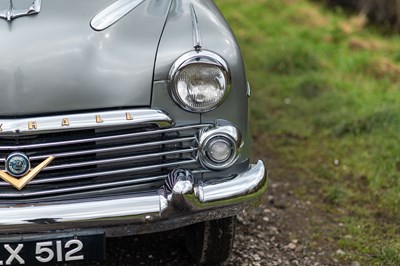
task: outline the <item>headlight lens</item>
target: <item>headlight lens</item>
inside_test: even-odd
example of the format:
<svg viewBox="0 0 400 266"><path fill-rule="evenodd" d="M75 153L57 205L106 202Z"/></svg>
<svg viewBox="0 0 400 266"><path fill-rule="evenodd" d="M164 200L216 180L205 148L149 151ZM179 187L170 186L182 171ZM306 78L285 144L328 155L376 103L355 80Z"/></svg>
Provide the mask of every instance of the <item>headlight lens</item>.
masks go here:
<svg viewBox="0 0 400 266"><path fill-rule="evenodd" d="M210 52L205 53L203 50L201 53L195 52L185 55L177 61L171 69L170 78L170 92L174 100L184 109L195 112L206 112L212 110L222 103L226 96L229 90L229 73L225 63L222 58Z"/></svg>

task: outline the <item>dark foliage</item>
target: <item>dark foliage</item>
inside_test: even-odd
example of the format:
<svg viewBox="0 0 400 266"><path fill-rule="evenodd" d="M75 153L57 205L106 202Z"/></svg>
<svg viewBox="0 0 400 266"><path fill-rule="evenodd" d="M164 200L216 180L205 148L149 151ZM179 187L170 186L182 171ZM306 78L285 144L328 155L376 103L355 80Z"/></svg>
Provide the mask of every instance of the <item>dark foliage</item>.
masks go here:
<svg viewBox="0 0 400 266"><path fill-rule="evenodd" d="M373 22L392 26L396 28L396 30L400 30L400 0L328 0L328 4L335 6L337 5L356 10L364 14Z"/></svg>

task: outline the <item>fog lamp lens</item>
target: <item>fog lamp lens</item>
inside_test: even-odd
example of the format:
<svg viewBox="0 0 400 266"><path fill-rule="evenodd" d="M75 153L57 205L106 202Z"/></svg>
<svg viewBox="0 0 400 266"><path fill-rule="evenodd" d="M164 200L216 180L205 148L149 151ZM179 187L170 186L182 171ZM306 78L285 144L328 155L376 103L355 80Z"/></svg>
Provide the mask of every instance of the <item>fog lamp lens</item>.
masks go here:
<svg viewBox="0 0 400 266"><path fill-rule="evenodd" d="M208 150L207 154L210 160L217 163L222 163L227 161L231 158L233 150L232 144L227 140L223 138L219 138L211 140L208 146Z"/></svg>

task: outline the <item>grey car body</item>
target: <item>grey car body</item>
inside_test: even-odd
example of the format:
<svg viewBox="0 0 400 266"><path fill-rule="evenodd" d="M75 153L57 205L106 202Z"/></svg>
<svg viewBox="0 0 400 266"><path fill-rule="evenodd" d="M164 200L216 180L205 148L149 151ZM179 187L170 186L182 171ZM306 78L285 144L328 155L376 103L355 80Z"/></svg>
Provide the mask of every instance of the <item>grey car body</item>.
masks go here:
<svg viewBox="0 0 400 266"><path fill-rule="evenodd" d="M0 21L0 125L0 160L7 163L7 156L13 152L23 152L31 158L33 168L49 156L54 160L20 190L13 189L5 180L0 183L0 232L6 235L82 230L94 228L104 230L106 237L156 232L234 216L258 203L268 184L263 162L250 164L250 148L251 138L248 128L248 108L249 88L240 49L230 28L212 0L116 0L42 0L40 13ZM171 69L178 59L187 54L208 52L222 58L229 68L229 93L217 107L205 112L186 111L171 96ZM144 161L151 156L145 148L129 159L130 154L117 154L119 145L144 147L146 142L174 141L148 137L137 142L134 138L125 143L102 142L104 138L113 139L113 132L143 136L145 132L180 135L180 129L195 131L190 146L191 166L178 163L179 156L169 160L171 150L162 150L160 154L164 161ZM203 164L199 154L204 147L202 142L209 134L231 134L237 148L234 162L226 168L211 169ZM97 151L89 158L77 148L68 147L86 138L95 138L88 148L82 143L82 150ZM100 13L117 2L133 5L120 15L121 8L105 15ZM174 169L188 170L190 175L178 177L168 174ZM13 3L16 9L24 9L32 4L32 0ZM123 162L130 161L136 168L131 172L145 177L129 175L130 168ZM69 153L76 153L75 161L65 161ZM101 154L99 149L112 150L110 157ZM65 146L52 150L52 145L63 141ZM109 186L111 180L100 179L104 175L119 182ZM9 8L10 1L3 1L0 10ZM54 178L58 174L65 179L59 184ZM60 172L65 167L72 168L73 172ZM152 129L140 130L144 125L151 125ZM150 179L146 172L157 172ZM146 177L154 183L147 187ZM84 173L79 172L79 164L85 169ZM130 184L131 179L143 181ZM100 173L104 163L108 168ZM93 178L91 187L88 178Z"/></svg>

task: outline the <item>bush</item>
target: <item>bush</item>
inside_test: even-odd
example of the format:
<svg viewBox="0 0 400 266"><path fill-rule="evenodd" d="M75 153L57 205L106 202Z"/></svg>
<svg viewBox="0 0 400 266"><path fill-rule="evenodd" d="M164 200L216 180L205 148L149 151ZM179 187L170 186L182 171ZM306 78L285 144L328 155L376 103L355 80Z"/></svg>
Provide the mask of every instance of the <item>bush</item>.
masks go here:
<svg viewBox="0 0 400 266"><path fill-rule="evenodd" d="M398 30L400 30L400 0L329 0L330 4L338 5L355 9L366 15L371 21L379 23L386 24L394 26Z"/></svg>

